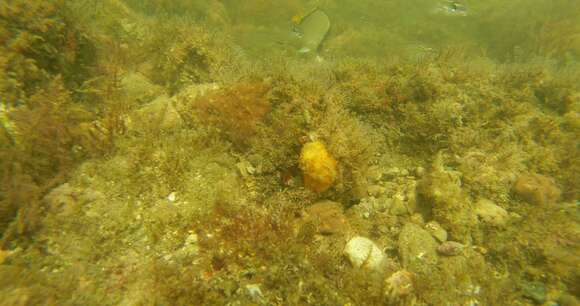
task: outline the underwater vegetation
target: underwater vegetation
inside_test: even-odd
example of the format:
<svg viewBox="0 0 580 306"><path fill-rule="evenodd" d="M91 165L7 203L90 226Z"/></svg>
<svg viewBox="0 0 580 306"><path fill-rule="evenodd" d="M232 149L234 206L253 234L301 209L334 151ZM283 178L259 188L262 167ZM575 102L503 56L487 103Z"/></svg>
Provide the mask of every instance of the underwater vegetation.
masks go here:
<svg viewBox="0 0 580 306"><path fill-rule="evenodd" d="M271 108L270 102L268 98L268 94L270 90L270 85L261 81L241 82L230 86L226 89L218 90L203 96L191 102L189 106L194 112L197 120L205 124L217 127L223 132L225 137L237 146L247 145L250 140L256 133L257 128Z"/></svg>
<svg viewBox="0 0 580 306"><path fill-rule="evenodd" d="M128 0L36 1L12 0L0 4L0 305L574 305L578 305L580 277L578 203L580 180L580 67L578 63L578 13L572 1L461 2L450 14L450 2L421 8L425 1L387 2L348 1L348 11L339 1L322 1L314 8L304 1L198 1ZM315 10L324 14L324 35L316 38L316 52L300 53L303 42L292 29L293 18Z"/></svg>
<svg viewBox="0 0 580 306"><path fill-rule="evenodd" d="M78 101L79 97L72 91L88 78L87 66L91 64L92 47L69 19L62 15L62 2L39 2L13 1L0 4L0 19L2 32L0 87L3 114L1 123L3 132L1 168L0 173L4 182L2 186L2 203L0 228L6 237L27 232L36 226L41 209L38 205L40 194L52 188L60 176L74 165L82 151L81 147L92 137L89 125L95 118L92 110ZM8 225L18 212L18 221L7 231ZM85 146L87 150L99 149Z"/></svg>

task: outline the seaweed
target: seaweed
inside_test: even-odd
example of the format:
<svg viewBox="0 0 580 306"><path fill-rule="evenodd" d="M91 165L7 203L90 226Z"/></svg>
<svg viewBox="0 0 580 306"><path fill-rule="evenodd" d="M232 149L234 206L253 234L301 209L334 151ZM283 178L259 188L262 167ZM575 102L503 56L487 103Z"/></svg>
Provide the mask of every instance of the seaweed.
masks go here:
<svg viewBox="0 0 580 306"><path fill-rule="evenodd" d="M267 82L261 81L246 81L232 85L227 88L212 92L189 103L189 107L196 116L196 120L215 127L221 130L225 137L235 145L239 147L245 147L256 133L258 126L271 109L271 104L268 98L268 94L270 90L270 86Z"/></svg>
<svg viewBox="0 0 580 306"><path fill-rule="evenodd" d="M174 94L189 85L200 83L208 83L222 80L226 71L235 72L238 64L233 59L235 58L233 47L227 43L226 37L216 31L210 31L195 24L189 23L185 20L172 20L143 25L151 35L142 47L151 54L150 67L144 72L152 81L165 87L170 94Z"/></svg>
<svg viewBox="0 0 580 306"><path fill-rule="evenodd" d="M453 16L412 4L356 4L348 13L331 1L322 5L334 24L316 57L300 57L283 41L290 15L301 10L299 0L276 4L253 0L243 5L222 1L77 1L13 1L0 3L0 225L0 297L9 304L137 304L196 304L384 305L475 304L504 305L573 301L579 285L577 205L580 161L573 152L578 151L579 111L577 13L565 9L570 1L554 3L514 1L496 8L500 1L467 4L465 16ZM338 168L336 181L324 192L312 192L301 178L299 159L303 145L322 142ZM384 269L373 271L351 265L343 254L346 241L353 236L369 237L385 252ZM411 224L433 243L428 255L417 253L410 261L399 236ZM412 286L404 298L394 298L387 279L401 270L412 274ZM502 224L490 224L477 212L482 201L502 212ZM465 245L459 253L437 254L437 245L444 240ZM368 8L389 8L390 22L377 24L378 16ZM415 272L409 262L418 262L428 256L422 268ZM422 229L438 223L438 237ZM415 31L399 31L413 21ZM545 15L530 14L541 7Z"/></svg>
<svg viewBox="0 0 580 306"><path fill-rule="evenodd" d="M54 186L55 182L63 180L65 176L82 157L85 149L90 150L98 148L97 146L81 147L80 138L86 136L85 131L79 128L80 123L88 122L92 119L92 115L80 106L71 106L71 99L60 78L56 78L48 84L46 89L40 90L29 98L26 105L20 107L11 112L10 116L14 126L15 144L3 151L2 168L3 183L2 187L3 193L7 195L3 202L3 207L9 207L7 214L13 216L15 211L19 211L19 215L16 225L18 234L23 235L30 232L40 221L41 213L40 197ZM7 234L4 238L13 237L13 234ZM37 192L30 192L31 187Z"/></svg>
<svg viewBox="0 0 580 306"><path fill-rule="evenodd" d="M86 139L95 139L95 135L85 125L97 120L93 109L84 104L74 101L82 99L74 90L90 76L88 69L92 64L92 45L78 29L66 13L65 4L59 1L32 2L14 1L0 4L0 23L2 30L2 55L0 61L0 89L3 111L1 124L3 132L1 172L2 178L2 233L8 228L6 223L18 214L17 220L4 237L3 244L18 235L29 235L40 221L41 215L40 197L57 181L62 180L65 176L82 157L105 150L102 139L91 142Z"/></svg>

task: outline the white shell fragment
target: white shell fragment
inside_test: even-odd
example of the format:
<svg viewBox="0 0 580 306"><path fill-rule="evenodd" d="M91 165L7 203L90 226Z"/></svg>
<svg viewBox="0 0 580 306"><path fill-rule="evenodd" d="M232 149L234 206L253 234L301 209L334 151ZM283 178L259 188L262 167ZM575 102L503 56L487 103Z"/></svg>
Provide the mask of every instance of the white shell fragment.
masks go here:
<svg viewBox="0 0 580 306"><path fill-rule="evenodd" d="M171 202L175 202L177 197L176 196L176 192L172 192L168 195L167 200Z"/></svg>
<svg viewBox="0 0 580 306"><path fill-rule="evenodd" d="M380 267L384 259L384 254L380 248L371 240L367 238L359 236L356 236L348 241L345 247L344 252L346 254L353 266L359 268L361 267L371 269L376 269Z"/></svg>
<svg viewBox="0 0 580 306"><path fill-rule="evenodd" d="M259 300L263 298L263 294L260 288L260 284L250 284L246 285L246 290L248 294L248 295L255 299L257 299Z"/></svg>

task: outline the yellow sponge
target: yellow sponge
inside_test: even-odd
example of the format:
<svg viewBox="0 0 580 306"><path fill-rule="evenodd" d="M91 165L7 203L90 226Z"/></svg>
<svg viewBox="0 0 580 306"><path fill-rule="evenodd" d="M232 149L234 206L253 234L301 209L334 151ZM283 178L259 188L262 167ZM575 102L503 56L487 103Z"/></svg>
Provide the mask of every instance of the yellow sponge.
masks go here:
<svg viewBox="0 0 580 306"><path fill-rule="evenodd" d="M300 157L300 167L303 173L304 183L307 188L315 192L322 192L328 189L335 181L337 174L337 162L329 153L322 142L314 141L305 144L302 149Z"/></svg>

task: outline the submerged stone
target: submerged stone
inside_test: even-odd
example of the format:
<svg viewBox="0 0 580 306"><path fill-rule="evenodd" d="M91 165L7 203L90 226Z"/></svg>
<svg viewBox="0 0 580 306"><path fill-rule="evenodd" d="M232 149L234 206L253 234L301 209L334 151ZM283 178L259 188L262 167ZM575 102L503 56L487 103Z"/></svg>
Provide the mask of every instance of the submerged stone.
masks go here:
<svg viewBox="0 0 580 306"><path fill-rule="evenodd" d="M454 256L458 255L463 251L464 247L464 245L460 243L453 241L446 241L437 247L437 252L442 255L447 256Z"/></svg>
<svg viewBox="0 0 580 306"><path fill-rule="evenodd" d="M525 282L521 284L521 287L523 292L523 296L532 300L537 304L543 304L546 300L547 291L544 283L536 281L531 282Z"/></svg>
<svg viewBox="0 0 580 306"><path fill-rule="evenodd" d="M413 272L429 270L438 262L437 253L437 243L431 234L416 224L408 223L403 228L399 236L399 253L403 266L404 267Z"/></svg>
<svg viewBox="0 0 580 306"><path fill-rule="evenodd" d="M342 205L336 202L326 200L314 204L306 209L306 215L305 221L314 225L318 233L325 235L344 233L349 229L349 225L348 221L344 215Z"/></svg>
<svg viewBox="0 0 580 306"><path fill-rule="evenodd" d="M556 202L560 199L561 192L552 178L538 174L524 174L519 176L513 187L513 191L529 203L540 205L551 204Z"/></svg>
<svg viewBox="0 0 580 306"><path fill-rule="evenodd" d="M183 121L180 115L175 108L173 99L165 95L161 95L151 102L146 104L132 114L130 116L130 120L128 121L127 128L132 131L139 131L143 132L149 129L158 130L165 130L178 129L183 125Z"/></svg>
<svg viewBox="0 0 580 306"><path fill-rule="evenodd" d="M506 224L508 220L509 216L507 211L503 208L497 205L493 202L487 199L482 198L477 201L475 211L480 220L488 224L495 226L502 226Z"/></svg>
<svg viewBox="0 0 580 306"><path fill-rule="evenodd" d="M440 242L445 242L447 239L448 235L446 230L442 228L440 224L438 222L434 221L430 221L425 225L425 229L435 238Z"/></svg>

